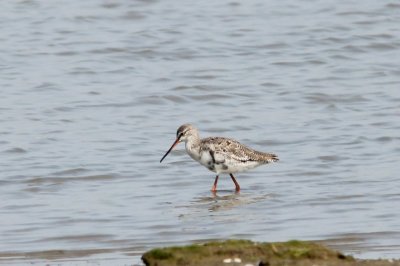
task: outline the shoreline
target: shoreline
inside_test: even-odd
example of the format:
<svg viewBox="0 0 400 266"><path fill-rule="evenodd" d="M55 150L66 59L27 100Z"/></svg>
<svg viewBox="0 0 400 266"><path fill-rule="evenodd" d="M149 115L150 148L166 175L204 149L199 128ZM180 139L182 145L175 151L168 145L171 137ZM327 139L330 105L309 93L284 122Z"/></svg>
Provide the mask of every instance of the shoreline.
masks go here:
<svg viewBox="0 0 400 266"><path fill-rule="evenodd" d="M137 247L117 248L90 249L70 250L64 250L60 249L39 251L15 252L11 251L7 252L0 252L0 265L23 265L35 263L55 264L60 265L68 265L72 263L75 265L87 265L95 263L97 265L109 265L111 261L115 265L145 265L141 260L142 255L157 249L167 249L172 248L168 246L154 249L138 249ZM313 243L319 246L324 246L333 251L340 250L340 254L354 254L343 256L352 257L357 262L370 263L365 265L399 265L400 258L360 258L352 252L349 252L349 248L354 251L355 246L347 244L339 244L334 241L326 240L317 240L315 241L297 241L303 243ZM182 248L190 246L201 246L210 243L223 243L227 241L248 241L246 240L220 240L211 242L203 241L196 241L198 244L182 245L170 245L174 248ZM289 243L287 242L271 242L274 243ZM241 264L235 264L235 266L239 266ZM251 242L254 243L263 243L261 242ZM363 265L365 264L353 264L356 265ZM360 250L360 247L355 250Z"/></svg>

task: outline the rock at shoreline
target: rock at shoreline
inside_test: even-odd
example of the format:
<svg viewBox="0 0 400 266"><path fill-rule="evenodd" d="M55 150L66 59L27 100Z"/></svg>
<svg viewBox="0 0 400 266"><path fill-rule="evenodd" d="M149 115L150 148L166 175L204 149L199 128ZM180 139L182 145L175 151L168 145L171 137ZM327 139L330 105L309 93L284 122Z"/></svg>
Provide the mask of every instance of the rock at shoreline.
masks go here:
<svg viewBox="0 0 400 266"><path fill-rule="evenodd" d="M400 266L400 261L378 260L357 260L350 256L346 256L339 252L313 242L294 241L271 243L258 243L246 240L229 240L223 241L210 242L198 245L197 244L180 247L175 247L159 248L148 251L141 257L146 266L218 266L311 266L348 266L352 265L367 266Z"/></svg>

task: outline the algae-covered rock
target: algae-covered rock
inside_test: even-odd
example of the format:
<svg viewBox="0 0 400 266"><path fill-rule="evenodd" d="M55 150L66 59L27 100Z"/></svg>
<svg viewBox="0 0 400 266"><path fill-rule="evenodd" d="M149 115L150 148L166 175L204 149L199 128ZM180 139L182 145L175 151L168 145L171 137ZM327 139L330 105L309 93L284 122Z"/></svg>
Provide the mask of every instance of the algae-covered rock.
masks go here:
<svg viewBox="0 0 400 266"><path fill-rule="evenodd" d="M143 262L149 266L168 266L177 265L194 266L205 265L209 266L220 265L224 265L228 266L232 265L239 266L249 265L258 266L267 265L271 266L278 265L322 265L368 265L366 264L359 264L353 257L344 255L339 252L313 242L294 241L271 243L257 243L246 240L230 240L222 241L210 242L198 245L192 245L180 247L173 247L154 249L145 253L142 257Z"/></svg>

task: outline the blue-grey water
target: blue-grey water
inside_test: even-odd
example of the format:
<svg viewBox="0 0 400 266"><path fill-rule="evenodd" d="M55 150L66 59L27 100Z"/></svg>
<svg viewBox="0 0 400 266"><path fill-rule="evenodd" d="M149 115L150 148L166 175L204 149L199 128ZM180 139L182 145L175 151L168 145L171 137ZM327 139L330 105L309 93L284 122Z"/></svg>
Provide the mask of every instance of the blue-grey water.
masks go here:
<svg viewBox="0 0 400 266"><path fill-rule="evenodd" d="M400 4L396 1L263 1L259 0L239 1L112 1L45 1L2 1L0 16L0 264L52 263L82 265L93 263L104 265L140 264L140 253L154 247L195 243L212 239L243 238L258 241L317 240L360 258L400 258L400 26ZM243 191L236 195L229 176L220 176L219 191L214 197L210 191L215 175L188 157L182 144L160 164L159 160L174 140L177 127L189 121L198 127L202 136L228 136L258 150L277 153L281 162L236 175Z"/></svg>

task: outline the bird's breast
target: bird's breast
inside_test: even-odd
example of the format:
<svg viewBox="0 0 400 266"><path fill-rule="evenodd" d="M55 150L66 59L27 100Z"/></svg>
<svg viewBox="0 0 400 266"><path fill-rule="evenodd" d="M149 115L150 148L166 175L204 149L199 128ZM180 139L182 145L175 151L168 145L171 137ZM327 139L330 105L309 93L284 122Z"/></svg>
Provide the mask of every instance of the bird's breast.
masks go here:
<svg viewBox="0 0 400 266"><path fill-rule="evenodd" d="M199 163L206 167L207 168L211 171L218 173L216 174L223 173L229 173L230 168L226 160L217 156L216 155L213 151L202 151L200 155Z"/></svg>

